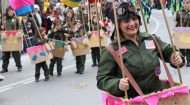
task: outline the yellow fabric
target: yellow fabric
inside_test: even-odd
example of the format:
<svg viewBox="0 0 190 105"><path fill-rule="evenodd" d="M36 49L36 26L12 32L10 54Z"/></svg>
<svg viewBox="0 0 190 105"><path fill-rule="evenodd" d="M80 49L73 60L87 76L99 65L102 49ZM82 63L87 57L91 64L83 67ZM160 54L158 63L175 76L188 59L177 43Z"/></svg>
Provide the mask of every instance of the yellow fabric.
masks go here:
<svg viewBox="0 0 190 105"><path fill-rule="evenodd" d="M61 0L62 3L66 5L71 7L75 7L79 6L79 3L81 2L74 2L70 0Z"/></svg>
<svg viewBox="0 0 190 105"><path fill-rule="evenodd" d="M49 7L50 5L50 3L48 2L44 2L44 7Z"/></svg>

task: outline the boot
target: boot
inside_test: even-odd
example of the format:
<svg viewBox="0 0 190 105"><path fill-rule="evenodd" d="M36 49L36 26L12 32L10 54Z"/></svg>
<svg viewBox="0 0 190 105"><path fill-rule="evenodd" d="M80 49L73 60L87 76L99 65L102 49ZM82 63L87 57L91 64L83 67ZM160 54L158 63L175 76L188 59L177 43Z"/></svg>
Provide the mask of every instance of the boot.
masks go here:
<svg viewBox="0 0 190 105"><path fill-rule="evenodd" d="M22 68L20 66L18 69L18 72L22 71Z"/></svg>
<svg viewBox="0 0 190 105"><path fill-rule="evenodd" d="M93 64L90 66L94 67L98 65L97 64Z"/></svg>
<svg viewBox="0 0 190 105"><path fill-rule="evenodd" d="M49 77L45 77L44 81L48 81L49 79Z"/></svg>
<svg viewBox="0 0 190 105"><path fill-rule="evenodd" d="M37 78L36 77L35 82L39 82L39 78Z"/></svg>
<svg viewBox="0 0 190 105"><path fill-rule="evenodd" d="M187 62L186 67L190 67L190 62Z"/></svg>
<svg viewBox="0 0 190 105"><path fill-rule="evenodd" d="M6 69L4 69L0 72L3 73L8 72L8 70Z"/></svg>
<svg viewBox="0 0 190 105"><path fill-rule="evenodd" d="M50 76L53 76L54 75L52 71L50 71Z"/></svg>

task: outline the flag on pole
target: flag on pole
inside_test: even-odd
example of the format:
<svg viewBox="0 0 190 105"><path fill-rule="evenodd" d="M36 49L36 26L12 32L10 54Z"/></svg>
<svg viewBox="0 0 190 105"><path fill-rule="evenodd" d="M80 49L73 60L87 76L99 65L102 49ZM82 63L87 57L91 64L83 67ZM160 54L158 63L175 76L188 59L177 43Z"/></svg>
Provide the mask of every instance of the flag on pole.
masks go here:
<svg viewBox="0 0 190 105"><path fill-rule="evenodd" d="M96 1L94 0L88 0L90 4L94 3Z"/></svg>
<svg viewBox="0 0 190 105"><path fill-rule="evenodd" d="M103 0L88 0L89 3L92 4L96 2L101 2Z"/></svg>
<svg viewBox="0 0 190 105"><path fill-rule="evenodd" d="M71 7L75 7L79 6L79 5L81 1L82 0L61 0L62 3L66 5Z"/></svg>
<svg viewBox="0 0 190 105"><path fill-rule="evenodd" d="M20 16L30 12L33 12L34 10L34 0L9 0L9 3L11 7L15 10L17 16Z"/></svg>

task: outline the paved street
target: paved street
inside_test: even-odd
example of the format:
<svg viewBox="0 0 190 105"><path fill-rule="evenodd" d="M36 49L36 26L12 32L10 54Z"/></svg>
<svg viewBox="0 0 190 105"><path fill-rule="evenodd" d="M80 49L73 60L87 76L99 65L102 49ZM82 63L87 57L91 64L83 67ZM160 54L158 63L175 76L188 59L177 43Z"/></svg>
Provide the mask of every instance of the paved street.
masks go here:
<svg viewBox="0 0 190 105"><path fill-rule="evenodd" d="M76 69L75 64L75 60L70 50L66 54L63 63L63 69L62 76L58 77L55 75L51 77L49 81L45 82L43 75L43 70L41 70L41 77L40 82L36 83L34 78L35 66L31 64L27 55L23 55L22 58L23 71L18 73L13 60L14 59L10 59L9 72L2 74L5 76L5 80L0 83L0 105L102 105L101 94L100 96L101 91L97 89L96 84L96 79L97 67L91 68L92 60L91 62L91 57L89 54L87 57L86 65L84 74L80 75L81 74L75 74ZM163 16L161 10L153 10L151 19L148 25L148 29L150 33L154 33L159 36L166 42L170 42L167 30ZM190 82L189 78L190 72L189 68L183 67L181 70L184 83L190 86ZM167 17L171 28L173 28L174 20L173 22L174 18L170 11L166 11ZM171 67L170 70L175 80L179 82L177 71ZM164 71L162 71L161 78L166 78ZM145 31L143 27L141 27L141 31ZM2 61L0 61L0 65L2 65ZM56 75L56 67L54 72Z"/></svg>

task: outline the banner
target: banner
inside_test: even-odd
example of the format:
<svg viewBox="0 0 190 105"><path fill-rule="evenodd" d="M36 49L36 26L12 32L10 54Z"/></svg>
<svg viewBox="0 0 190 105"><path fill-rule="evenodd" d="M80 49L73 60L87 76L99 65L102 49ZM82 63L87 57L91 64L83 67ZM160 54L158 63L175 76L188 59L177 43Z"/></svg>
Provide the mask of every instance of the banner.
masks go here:
<svg viewBox="0 0 190 105"><path fill-rule="evenodd" d="M15 10L17 16L20 16L30 12L33 12L34 10L34 0L9 0L9 3L11 7Z"/></svg>
<svg viewBox="0 0 190 105"><path fill-rule="evenodd" d="M71 7L75 7L79 6L79 5L81 1L82 0L61 0L62 3L66 5Z"/></svg>

